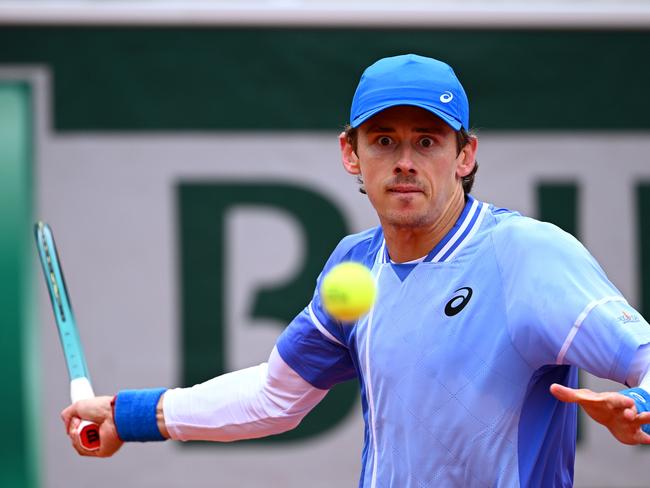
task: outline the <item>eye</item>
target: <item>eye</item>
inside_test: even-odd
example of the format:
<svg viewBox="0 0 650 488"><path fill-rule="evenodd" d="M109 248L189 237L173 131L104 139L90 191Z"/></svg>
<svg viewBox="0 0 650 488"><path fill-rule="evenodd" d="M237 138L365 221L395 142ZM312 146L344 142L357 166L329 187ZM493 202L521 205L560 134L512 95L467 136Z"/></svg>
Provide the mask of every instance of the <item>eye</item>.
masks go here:
<svg viewBox="0 0 650 488"><path fill-rule="evenodd" d="M381 136L378 140L378 144L381 146L387 146L391 145L393 141L392 140L390 137L386 136Z"/></svg>
<svg viewBox="0 0 650 488"><path fill-rule="evenodd" d="M422 137L424 138L420 139L419 144L424 148L428 148L432 147L435 143L435 141L430 137Z"/></svg>

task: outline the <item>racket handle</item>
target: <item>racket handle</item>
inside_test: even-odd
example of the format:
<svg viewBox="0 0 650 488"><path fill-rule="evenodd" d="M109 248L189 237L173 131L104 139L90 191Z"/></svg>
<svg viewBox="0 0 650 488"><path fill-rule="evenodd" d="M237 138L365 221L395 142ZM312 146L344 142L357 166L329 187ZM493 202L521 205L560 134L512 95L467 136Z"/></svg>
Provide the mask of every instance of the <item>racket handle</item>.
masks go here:
<svg viewBox="0 0 650 488"><path fill-rule="evenodd" d="M100 443L99 426L92 421L82 420L77 428L76 434L82 447L88 451L94 451L100 448ZM88 378L84 377L80 377L71 381L70 386L71 399L74 404L77 401L94 397L94 393L92 387Z"/></svg>
<svg viewBox="0 0 650 488"><path fill-rule="evenodd" d="M100 448L100 442L99 427L96 423L85 420L82 420L77 429L76 433L83 448L88 451L94 451Z"/></svg>

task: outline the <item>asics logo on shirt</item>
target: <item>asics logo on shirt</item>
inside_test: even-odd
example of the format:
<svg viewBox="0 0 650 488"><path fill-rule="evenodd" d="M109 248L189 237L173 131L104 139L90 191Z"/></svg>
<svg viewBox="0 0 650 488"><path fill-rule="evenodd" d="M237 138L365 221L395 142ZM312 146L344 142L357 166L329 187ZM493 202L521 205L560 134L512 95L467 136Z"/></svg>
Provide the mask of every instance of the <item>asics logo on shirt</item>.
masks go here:
<svg viewBox="0 0 650 488"><path fill-rule="evenodd" d="M444 310L446 315L450 317L454 316L463 310L472 297L473 291L470 287L463 287L458 289L453 293L464 292L453 297L446 305Z"/></svg>

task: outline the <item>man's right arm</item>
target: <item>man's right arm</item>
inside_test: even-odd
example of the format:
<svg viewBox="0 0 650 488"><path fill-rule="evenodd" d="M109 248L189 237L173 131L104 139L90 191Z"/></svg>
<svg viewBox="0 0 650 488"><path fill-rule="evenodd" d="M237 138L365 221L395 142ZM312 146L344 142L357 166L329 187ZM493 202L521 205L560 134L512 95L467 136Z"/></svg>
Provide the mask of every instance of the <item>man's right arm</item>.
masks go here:
<svg viewBox="0 0 650 488"><path fill-rule="evenodd" d="M123 440L132 441L162 440L169 438L180 440L205 440L225 442L271 435L287 431L297 426L305 415L325 397L327 391L313 387L288 366L274 347L268 362L254 367L226 374L190 388L179 388L166 391L156 397L153 403L151 394L159 390L134 390L122 392L114 399L110 397L100 397L75 403L62 411L62 417L75 448L81 455L107 457L115 453L123 444ZM101 449L93 452L86 451L79 445L75 430L81 418L94 421L100 426Z"/></svg>
<svg viewBox="0 0 650 488"><path fill-rule="evenodd" d="M164 396L162 404L166 429L173 440L205 440L223 442L262 437L284 432L295 428L306 414L324 398L328 390L315 388L288 366L274 347L267 363L223 375L190 388L168 390Z"/></svg>
<svg viewBox="0 0 650 488"><path fill-rule="evenodd" d="M267 363L223 375L193 387L168 390L127 390L116 395L111 409L111 397L98 397L73 404L62 412L62 417L75 448L82 455L107 457L117 451L124 441L143 441L172 439L183 440L205 440L225 442L271 435L293 429L311 409L322 400L333 385L356 377L356 371L346 342L352 327L344 327L327 315L320 305L319 288L320 279L334 266L344 260L355 260L371 267L384 239L377 228L344 238L330 257L317 283L312 301L288 326L278 340ZM85 451L78 443L75 431L81 417L99 423L102 447L96 452Z"/></svg>

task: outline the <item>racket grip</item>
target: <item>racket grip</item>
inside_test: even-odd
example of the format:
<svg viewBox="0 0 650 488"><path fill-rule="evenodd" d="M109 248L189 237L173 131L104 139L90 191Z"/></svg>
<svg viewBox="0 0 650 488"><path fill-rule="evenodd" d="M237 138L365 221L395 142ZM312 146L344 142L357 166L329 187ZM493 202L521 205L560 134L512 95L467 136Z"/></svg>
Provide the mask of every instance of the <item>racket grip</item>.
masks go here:
<svg viewBox="0 0 650 488"><path fill-rule="evenodd" d="M77 429L77 433L81 446L88 451L94 451L100 448L99 426L95 423L86 420L82 420Z"/></svg>
<svg viewBox="0 0 650 488"><path fill-rule="evenodd" d="M94 451L100 448L100 443L99 426L93 422L85 420L81 420L76 432L78 438L81 446L88 451ZM71 381L70 386L71 399L74 404L77 401L94 397L94 393L89 380L85 377L80 377Z"/></svg>

